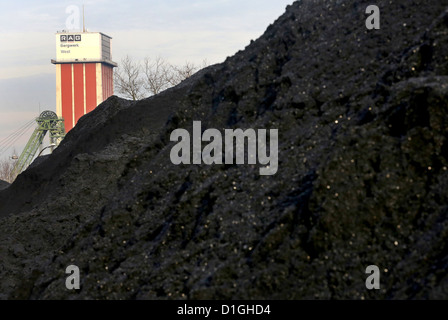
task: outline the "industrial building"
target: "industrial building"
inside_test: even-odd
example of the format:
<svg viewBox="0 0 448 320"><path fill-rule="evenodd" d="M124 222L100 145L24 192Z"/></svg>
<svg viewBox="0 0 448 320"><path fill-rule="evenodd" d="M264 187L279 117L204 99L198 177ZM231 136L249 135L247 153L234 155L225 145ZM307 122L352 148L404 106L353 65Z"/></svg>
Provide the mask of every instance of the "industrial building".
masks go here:
<svg viewBox="0 0 448 320"><path fill-rule="evenodd" d="M22 135L24 130L30 128L35 122L37 125L20 156L14 156L16 161L10 176L11 181L29 166L33 160L48 148L55 149L64 138L66 133L72 129L81 117L95 108L114 93L113 74L113 68L118 66L112 61L111 46L111 37L100 32L87 32L84 27L83 32L70 32L64 31L56 33L56 58L50 61L56 65L56 113L48 110L44 111L36 118L32 120L16 132L5 139L9 145ZM48 132L50 143L47 147L43 148L43 141Z"/></svg>
<svg viewBox="0 0 448 320"><path fill-rule="evenodd" d="M56 33L56 59L51 61L56 67L56 110L57 116L64 119L66 132L70 131L76 124L80 117L93 110L101 103L109 97L114 94L113 77L113 68L118 66L112 61L111 42L111 37L100 32L71 32L63 31Z"/></svg>

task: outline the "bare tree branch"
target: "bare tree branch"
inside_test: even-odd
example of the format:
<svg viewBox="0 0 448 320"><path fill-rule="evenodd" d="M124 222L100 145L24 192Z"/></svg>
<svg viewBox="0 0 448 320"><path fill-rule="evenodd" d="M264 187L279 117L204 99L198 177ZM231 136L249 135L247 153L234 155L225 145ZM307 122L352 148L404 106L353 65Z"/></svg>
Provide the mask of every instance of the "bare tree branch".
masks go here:
<svg viewBox="0 0 448 320"><path fill-rule="evenodd" d="M144 93L142 92L143 86L143 81L141 78L141 67L139 63L134 61L131 57L127 55L126 57L121 60L121 63L117 70L114 73L114 80L117 91L122 94L127 98L134 100L138 100L144 98Z"/></svg>
<svg viewBox="0 0 448 320"><path fill-rule="evenodd" d="M197 71L199 70L199 67L195 65L196 64L187 61L184 65L180 67L176 66L172 66L173 74L173 76L171 80L171 85L175 86L185 80L191 76Z"/></svg>
<svg viewBox="0 0 448 320"><path fill-rule="evenodd" d="M130 99L137 100L144 98L147 95L155 95L167 89L180 83L191 76L200 69L206 67L208 64L206 60L203 61L202 66L198 66L188 61L181 67L169 64L166 60L161 57L153 59L146 57L143 62L143 66L139 63L134 61L131 57L126 56L122 61L114 75L115 85L117 92Z"/></svg>
<svg viewBox="0 0 448 320"><path fill-rule="evenodd" d="M15 180L14 171L14 167L15 163L11 156L6 159L2 160L0 160L0 180L2 180L11 183ZM15 149L12 154L15 155Z"/></svg>
<svg viewBox="0 0 448 320"><path fill-rule="evenodd" d="M172 77L173 77L170 66L162 57L158 57L152 61L148 56L144 60L144 70L145 80L144 87L151 95L155 95L165 90L171 86Z"/></svg>

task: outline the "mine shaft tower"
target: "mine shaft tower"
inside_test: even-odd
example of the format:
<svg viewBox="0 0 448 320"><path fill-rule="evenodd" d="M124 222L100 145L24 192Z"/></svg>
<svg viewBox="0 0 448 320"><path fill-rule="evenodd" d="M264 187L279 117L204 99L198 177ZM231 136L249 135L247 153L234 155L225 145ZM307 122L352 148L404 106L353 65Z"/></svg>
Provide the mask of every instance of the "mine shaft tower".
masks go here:
<svg viewBox="0 0 448 320"><path fill-rule="evenodd" d="M60 142L65 136L64 120L58 117L57 114L52 111L44 111L36 118L37 126L35 129L23 151L15 164L13 171L15 177L27 168L33 160L47 133L49 133L50 143L52 145L52 149L60 144Z"/></svg>
<svg viewBox="0 0 448 320"><path fill-rule="evenodd" d="M111 40L112 38L100 32L89 32L84 30L83 32L71 32L64 31L56 33L56 60L51 60L52 63L56 65L56 112L58 116L64 118L66 132L70 131L76 124L80 117L93 110L106 99L114 94L113 77L113 68L118 66L112 61L111 46Z"/></svg>

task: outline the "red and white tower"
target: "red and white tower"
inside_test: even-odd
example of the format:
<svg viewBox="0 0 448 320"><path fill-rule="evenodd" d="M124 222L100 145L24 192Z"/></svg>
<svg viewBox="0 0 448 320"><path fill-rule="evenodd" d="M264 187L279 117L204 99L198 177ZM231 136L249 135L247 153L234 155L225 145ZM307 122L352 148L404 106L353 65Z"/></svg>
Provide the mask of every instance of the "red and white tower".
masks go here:
<svg viewBox="0 0 448 320"><path fill-rule="evenodd" d="M111 37L99 32L58 32L56 35L56 60L50 61L56 65L56 112L58 116L64 118L66 132L70 131L76 124L80 117L93 110L101 103L109 97L114 94L113 85L113 68L118 66L112 61L111 48Z"/></svg>

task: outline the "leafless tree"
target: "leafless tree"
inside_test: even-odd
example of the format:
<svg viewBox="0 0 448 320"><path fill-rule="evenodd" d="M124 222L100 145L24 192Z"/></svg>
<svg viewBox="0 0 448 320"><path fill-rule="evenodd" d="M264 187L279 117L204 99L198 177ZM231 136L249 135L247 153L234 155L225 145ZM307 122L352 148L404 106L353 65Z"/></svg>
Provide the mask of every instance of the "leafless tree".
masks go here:
<svg viewBox="0 0 448 320"><path fill-rule="evenodd" d="M190 77L195 73L201 69L206 67L208 65L207 60L204 60L202 64L203 65L197 65L191 62L187 61L185 63L183 66L177 66L173 65L172 67L173 73L171 84L174 86L180 83Z"/></svg>
<svg viewBox="0 0 448 320"><path fill-rule="evenodd" d="M118 92L123 95L127 98L134 100L138 100L144 98L143 85L144 83L142 77L141 67L140 63L134 61L129 55L122 59L118 69L114 73L114 80L115 86Z"/></svg>
<svg viewBox="0 0 448 320"><path fill-rule="evenodd" d="M171 84L174 86L180 83L194 74L196 70L196 66L192 63L187 61L184 66L172 66L173 74Z"/></svg>
<svg viewBox="0 0 448 320"><path fill-rule="evenodd" d="M0 180L2 180L11 183L15 180L14 171L13 173L14 169L15 162L10 157L0 161Z"/></svg>
<svg viewBox="0 0 448 320"><path fill-rule="evenodd" d="M158 57L152 60L147 56L144 60L144 74L145 76L144 87L151 95L155 95L166 89L170 87L172 82L173 74L171 70L171 66L162 58Z"/></svg>
<svg viewBox="0 0 448 320"><path fill-rule="evenodd" d="M191 76L200 69L208 65L205 59L201 66L199 66L187 61L183 66L177 66L169 63L161 57L153 59L146 57L143 62L143 66L137 62L130 56L126 56L121 62L114 74L114 79L117 92L121 94L126 98L138 100L150 95L155 95L169 88L178 84Z"/></svg>

